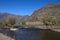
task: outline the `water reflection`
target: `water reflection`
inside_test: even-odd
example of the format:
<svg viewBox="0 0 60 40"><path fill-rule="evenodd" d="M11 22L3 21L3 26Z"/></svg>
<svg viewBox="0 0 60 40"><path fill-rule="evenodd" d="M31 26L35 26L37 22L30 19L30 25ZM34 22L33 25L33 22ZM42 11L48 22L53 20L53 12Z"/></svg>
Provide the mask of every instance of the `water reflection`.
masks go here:
<svg viewBox="0 0 60 40"><path fill-rule="evenodd" d="M60 33L59 32L55 32L48 29L43 29L31 28L24 28L22 29L21 27L20 29L16 31L15 38L15 40L60 40Z"/></svg>

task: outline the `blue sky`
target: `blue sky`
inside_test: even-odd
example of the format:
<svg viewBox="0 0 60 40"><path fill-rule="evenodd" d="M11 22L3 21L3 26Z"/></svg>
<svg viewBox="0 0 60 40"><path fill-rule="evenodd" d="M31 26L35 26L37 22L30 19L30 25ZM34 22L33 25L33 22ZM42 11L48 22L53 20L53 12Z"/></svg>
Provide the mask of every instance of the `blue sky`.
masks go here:
<svg viewBox="0 0 60 40"><path fill-rule="evenodd" d="M0 0L0 12L7 12L13 14L20 15L24 15L22 16L27 15L31 15L34 11L39 9L43 7L48 4L60 4L60 0Z"/></svg>

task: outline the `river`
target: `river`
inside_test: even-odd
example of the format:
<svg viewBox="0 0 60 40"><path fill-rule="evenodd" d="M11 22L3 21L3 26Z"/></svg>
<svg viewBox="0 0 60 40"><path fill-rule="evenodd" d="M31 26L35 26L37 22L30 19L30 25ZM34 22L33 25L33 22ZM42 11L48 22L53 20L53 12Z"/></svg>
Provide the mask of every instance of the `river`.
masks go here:
<svg viewBox="0 0 60 40"><path fill-rule="evenodd" d="M15 40L60 40L60 32L56 32L48 29L44 29L32 28L20 28L20 29L16 31L15 36Z"/></svg>
<svg viewBox="0 0 60 40"><path fill-rule="evenodd" d="M19 28L18 30L14 32L10 31L8 31L5 29L0 29L0 33L4 33L3 34L12 38L12 37L16 40L60 40L60 32L53 31L49 29L45 29L33 28Z"/></svg>

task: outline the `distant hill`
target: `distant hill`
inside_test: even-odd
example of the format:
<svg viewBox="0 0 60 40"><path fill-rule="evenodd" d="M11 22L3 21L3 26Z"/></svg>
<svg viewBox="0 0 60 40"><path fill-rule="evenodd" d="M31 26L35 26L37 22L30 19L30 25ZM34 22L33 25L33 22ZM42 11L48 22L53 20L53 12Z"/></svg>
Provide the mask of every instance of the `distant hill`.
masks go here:
<svg viewBox="0 0 60 40"><path fill-rule="evenodd" d="M26 15L26 16L15 15L7 13L0 13L0 22L4 21L6 19L11 16L12 18L13 16L17 18L16 20L17 22L21 22L25 20L29 19L29 16Z"/></svg>
<svg viewBox="0 0 60 40"><path fill-rule="evenodd" d="M7 18L7 17L11 15L7 13L0 13L0 22L1 22Z"/></svg>

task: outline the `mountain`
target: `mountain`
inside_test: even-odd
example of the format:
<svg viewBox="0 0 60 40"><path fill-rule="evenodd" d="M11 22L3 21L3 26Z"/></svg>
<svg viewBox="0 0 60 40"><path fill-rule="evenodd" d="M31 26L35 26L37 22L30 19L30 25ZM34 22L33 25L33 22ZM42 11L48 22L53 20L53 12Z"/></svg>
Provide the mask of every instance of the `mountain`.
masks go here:
<svg viewBox="0 0 60 40"><path fill-rule="evenodd" d="M7 18L10 14L6 13L0 13L0 22L1 22Z"/></svg>
<svg viewBox="0 0 60 40"><path fill-rule="evenodd" d="M15 15L7 13L0 13L0 22L1 22L6 19L10 16L13 16L17 18L17 20L16 18L17 22L30 21L40 21L42 19L40 18L44 16L47 17L51 17L60 18L60 4L50 4L46 5L46 6L35 11L33 13L31 16L25 15L27 16Z"/></svg>
<svg viewBox="0 0 60 40"><path fill-rule="evenodd" d="M26 15L26 16L15 15L8 13L0 13L0 22L1 22L10 17L10 16L13 17L17 18L16 21L17 22L21 22L25 20L29 19L29 16Z"/></svg>
<svg viewBox="0 0 60 40"><path fill-rule="evenodd" d="M60 4L49 4L44 7L38 10L37 10L31 15L34 20L41 20L41 17L45 16L43 17L49 17L60 18Z"/></svg>

